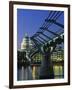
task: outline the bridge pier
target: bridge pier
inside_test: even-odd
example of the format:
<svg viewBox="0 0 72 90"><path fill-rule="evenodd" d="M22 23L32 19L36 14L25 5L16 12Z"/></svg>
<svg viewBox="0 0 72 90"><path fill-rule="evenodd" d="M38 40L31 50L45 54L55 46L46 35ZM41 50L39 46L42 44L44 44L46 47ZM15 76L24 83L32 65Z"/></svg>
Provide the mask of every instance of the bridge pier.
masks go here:
<svg viewBox="0 0 72 90"><path fill-rule="evenodd" d="M44 52L44 59L42 61L41 65L39 78L42 79L53 79L54 78L54 74L52 62L50 58L51 56L51 48L49 48L49 50Z"/></svg>

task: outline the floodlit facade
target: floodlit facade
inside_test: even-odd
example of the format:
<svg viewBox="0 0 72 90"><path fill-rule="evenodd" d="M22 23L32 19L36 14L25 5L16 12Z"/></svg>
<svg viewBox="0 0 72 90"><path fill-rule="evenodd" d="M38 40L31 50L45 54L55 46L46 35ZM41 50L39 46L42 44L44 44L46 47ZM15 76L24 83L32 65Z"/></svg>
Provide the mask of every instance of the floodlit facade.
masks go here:
<svg viewBox="0 0 72 90"><path fill-rule="evenodd" d="M52 62L53 60L53 66L54 74L54 78L64 78L64 50L62 48L58 48L52 53L51 58Z"/></svg>
<svg viewBox="0 0 72 90"><path fill-rule="evenodd" d="M30 62L31 60L28 55L28 54L30 50L30 46L32 46L32 45L29 38L27 34L26 33L22 41L21 45L21 49L19 50L18 51L18 55L19 53L18 58L19 56L18 61L18 78L16 79L21 80L31 80L32 78L32 71L30 66Z"/></svg>

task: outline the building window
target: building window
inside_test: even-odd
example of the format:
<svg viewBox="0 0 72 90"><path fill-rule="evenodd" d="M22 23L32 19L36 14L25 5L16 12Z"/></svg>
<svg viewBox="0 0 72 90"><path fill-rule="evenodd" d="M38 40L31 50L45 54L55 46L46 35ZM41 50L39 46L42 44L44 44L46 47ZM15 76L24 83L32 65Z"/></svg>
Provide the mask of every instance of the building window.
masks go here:
<svg viewBox="0 0 72 90"><path fill-rule="evenodd" d="M54 77L55 79L59 78L63 78L64 76L64 69L62 65L57 66L59 65L54 65L53 67L54 73Z"/></svg>

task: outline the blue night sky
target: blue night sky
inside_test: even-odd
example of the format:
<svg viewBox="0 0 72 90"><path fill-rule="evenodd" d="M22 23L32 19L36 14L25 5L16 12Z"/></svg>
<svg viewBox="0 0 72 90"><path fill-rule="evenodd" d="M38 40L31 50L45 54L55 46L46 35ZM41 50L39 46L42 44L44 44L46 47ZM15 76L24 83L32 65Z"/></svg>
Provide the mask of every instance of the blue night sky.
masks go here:
<svg viewBox="0 0 72 90"><path fill-rule="evenodd" d="M17 48L20 48L21 43L23 38L25 34L26 33L27 33L29 37L30 37L37 32L40 26L42 26L42 25L44 21L48 15L49 11L47 10L38 10L24 9L17 9ZM60 21L63 22L63 17L61 17Z"/></svg>

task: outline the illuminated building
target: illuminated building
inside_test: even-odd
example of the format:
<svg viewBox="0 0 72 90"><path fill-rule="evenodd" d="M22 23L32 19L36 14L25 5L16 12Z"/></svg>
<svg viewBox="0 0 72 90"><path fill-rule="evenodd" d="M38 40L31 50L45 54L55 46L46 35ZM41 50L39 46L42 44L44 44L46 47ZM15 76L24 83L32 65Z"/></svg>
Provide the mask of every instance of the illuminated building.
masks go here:
<svg viewBox="0 0 72 90"><path fill-rule="evenodd" d="M32 71L30 65L31 60L28 55L29 52L32 45L30 40L28 36L27 35L26 33L25 36L22 41L21 45L21 49L17 51L19 52L17 52L18 58L18 80L31 80L32 78Z"/></svg>
<svg viewBox="0 0 72 90"><path fill-rule="evenodd" d="M63 78L64 76L64 50L60 47L55 50L54 51L51 55L51 59L53 63L54 76L54 78Z"/></svg>

